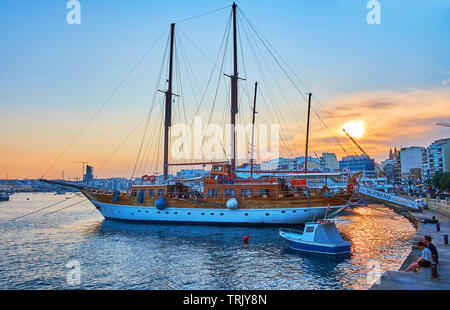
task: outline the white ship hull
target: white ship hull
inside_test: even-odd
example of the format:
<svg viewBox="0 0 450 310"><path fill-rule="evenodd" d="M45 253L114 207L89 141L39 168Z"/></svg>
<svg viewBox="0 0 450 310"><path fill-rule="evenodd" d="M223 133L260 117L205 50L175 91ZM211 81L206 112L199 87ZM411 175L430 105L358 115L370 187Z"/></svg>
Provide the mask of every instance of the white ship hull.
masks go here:
<svg viewBox="0 0 450 310"><path fill-rule="evenodd" d="M228 209L196 208L183 208L169 207L163 210L159 210L154 207L150 207L110 204L92 201L93 204L106 219L142 222L146 222L208 224L250 225L290 225L303 224L307 222L324 218L326 213L328 218L334 216L349 205L334 206L328 211L327 206L321 207L306 208L266 209L240 209L232 210Z"/></svg>

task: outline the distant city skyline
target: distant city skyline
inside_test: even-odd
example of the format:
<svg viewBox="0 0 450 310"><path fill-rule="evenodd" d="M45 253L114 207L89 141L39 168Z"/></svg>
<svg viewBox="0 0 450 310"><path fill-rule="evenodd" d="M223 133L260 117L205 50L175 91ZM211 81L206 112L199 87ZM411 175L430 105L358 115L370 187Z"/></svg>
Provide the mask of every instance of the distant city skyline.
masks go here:
<svg viewBox="0 0 450 310"><path fill-rule="evenodd" d="M388 156L389 148L427 145L438 139L450 137L450 128L435 125L439 121L450 121L450 1L381 1L381 24L369 25L366 21L366 1L332 1L328 2L236 0L238 5L313 92L313 108L327 124L328 128L312 113L310 155L332 152L340 157L361 153L340 130L347 123L360 126L357 142L379 162ZM80 0L82 17L80 26L66 24L66 1L41 0L32 2L5 0L0 3L0 129L0 178L38 178L46 171L150 46L169 24L219 8L231 5L232 1L90 1ZM80 136L47 174L50 179L60 177L63 170L67 177L81 175L81 161L86 161L96 169L102 166L113 151L148 111L166 40L165 34L162 39ZM188 44L182 33L186 33L203 50L214 59L230 10L224 9L197 19L180 23L180 43ZM279 98L280 113L284 115L284 125L289 134L286 142L298 156L303 156L305 143L306 106L292 90L285 89L286 99ZM127 176L131 174L143 131L141 125L99 172L100 177ZM212 64L195 53L191 64L199 72L199 85L204 87ZM241 121L247 123L251 113L246 101L242 100ZM271 115L260 108L258 122L271 121ZM260 77L250 74L251 63L246 77L250 86ZM194 100L187 102L187 111L195 110ZM226 93L220 93L219 101L227 102ZM183 115L175 114L175 122L182 121ZM282 148L280 156L290 157ZM152 123L152 129L160 125Z"/></svg>

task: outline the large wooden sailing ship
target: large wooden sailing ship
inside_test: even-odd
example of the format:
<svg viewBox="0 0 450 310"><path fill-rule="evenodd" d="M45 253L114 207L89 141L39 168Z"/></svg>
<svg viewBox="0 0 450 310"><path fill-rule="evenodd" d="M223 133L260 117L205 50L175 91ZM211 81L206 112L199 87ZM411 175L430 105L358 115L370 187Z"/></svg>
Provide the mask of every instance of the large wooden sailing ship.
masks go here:
<svg viewBox="0 0 450 310"><path fill-rule="evenodd" d="M264 225L294 225L325 217L332 217L349 205L353 193L351 186L346 190L332 192L325 185L322 189L313 191L306 186L305 179L309 176L320 177L320 173L307 172L307 161L303 171L295 171L305 178L292 182L274 173L272 177L256 178L239 178L236 167L235 127L238 110L238 78L236 19L236 4L232 4L233 47L233 74L229 76L231 80L231 148L230 161L213 163L210 175L202 178L203 191L192 190L183 180L170 180L168 172L171 165L169 161L169 136L172 119L172 82L175 23L170 26L168 85L165 95L164 148L163 182L156 182L154 177L144 176L140 185L132 185L127 192L111 191L63 182L42 180L46 182L78 188L106 219L152 222L188 223L239 224ZM308 136L304 160L308 160ZM309 132L309 108L308 111L308 120L307 137ZM253 159L251 159L252 171L253 173ZM311 94L308 101L310 106Z"/></svg>

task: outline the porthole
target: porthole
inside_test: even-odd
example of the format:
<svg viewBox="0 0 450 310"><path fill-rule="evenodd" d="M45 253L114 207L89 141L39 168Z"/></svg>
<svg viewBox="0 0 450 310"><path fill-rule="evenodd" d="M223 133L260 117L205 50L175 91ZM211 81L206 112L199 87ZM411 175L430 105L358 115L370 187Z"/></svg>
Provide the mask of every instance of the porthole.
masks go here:
<svg viewBox="0 0 450 310"><path fill-rule="evenodd" d="M144 211L147 213L148 213L148 210Z"/></svg>
<svg viewBox="0 0 450 310"><path fill-rule="evenodd" d="M214 213L211 213L211 215L214 215Z"/></svg>
<svg viewBox="0 0 450 310"><path fill-rule="evenodd" d="M201 215L205 215L205 213L201 213Z"/></svg>
<svg viewBox="0 0 450 310"><path fill-rule="evenodd" d="M191 215L191 212L186 213L189 215Z"/></svg>
<svg viewBox="0 0 450 310"><path fill-rule="evenodd" d="M139 214L141 211L142 210L138 210Z"/></svg>
<svg viewBox="0 0 450 310"><path fill-rule="evenodd" d="M169 214L169 212L164 212L167 214Z"/></svg>
<svg viewBox="0 0 450 310"><path fill-rule="evenodd" d="M248 216L248 213L245 213L245 216Z"/></svg>
<svg viewBox="0 0 450 310"><path fill-rule="evenodd" d="M159 211L156 213L160 214L162 212Z"/></svg>
<svg viewBox="0 0 450 310"><path fill-rule="evenodd" d="M283 211L282 209L281 213L285 213L284 209Z"/></svg>
<svg viewBox="0 0 450 310"><path fill-rule="evenodd" d="M269 213L264 214L267 216L269 216Z"/></svg>
<svg viewBox="0 0 450 310"><path fill-rule="evenodd" d="M291 211L294 213L296 213L296 210Z"/></svg>
<svg viewBox="0 0 450 310"><path fill-rule="evenodd" d="M174 214L178 214L178 212L174 212Z"/></svg>
<svg viewBox="0 0 450 310"><path fill-rule="evenodd" d="M225 215L223 214L225 213L220 213L221 216Z"/></svg>
<svg viewBox="0 0 450 310"><path fill-rule="evenodd" d="M306 209L304 209L304 212L308 212L308 210Z"/></svg>

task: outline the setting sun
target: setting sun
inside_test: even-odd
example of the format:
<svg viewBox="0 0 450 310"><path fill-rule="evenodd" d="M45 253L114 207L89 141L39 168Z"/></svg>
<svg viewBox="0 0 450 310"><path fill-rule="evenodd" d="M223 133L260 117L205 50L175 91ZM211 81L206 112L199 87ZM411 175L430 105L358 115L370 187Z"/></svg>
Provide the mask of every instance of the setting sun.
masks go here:
<svg viewBox="0 0 450 310"><path fill-rule="evenodd" d="M363 121L348 121L343 127L343 129L345 129L349 135L355 138L360 138L364 135L365 129L365 125Z"/></svg>

